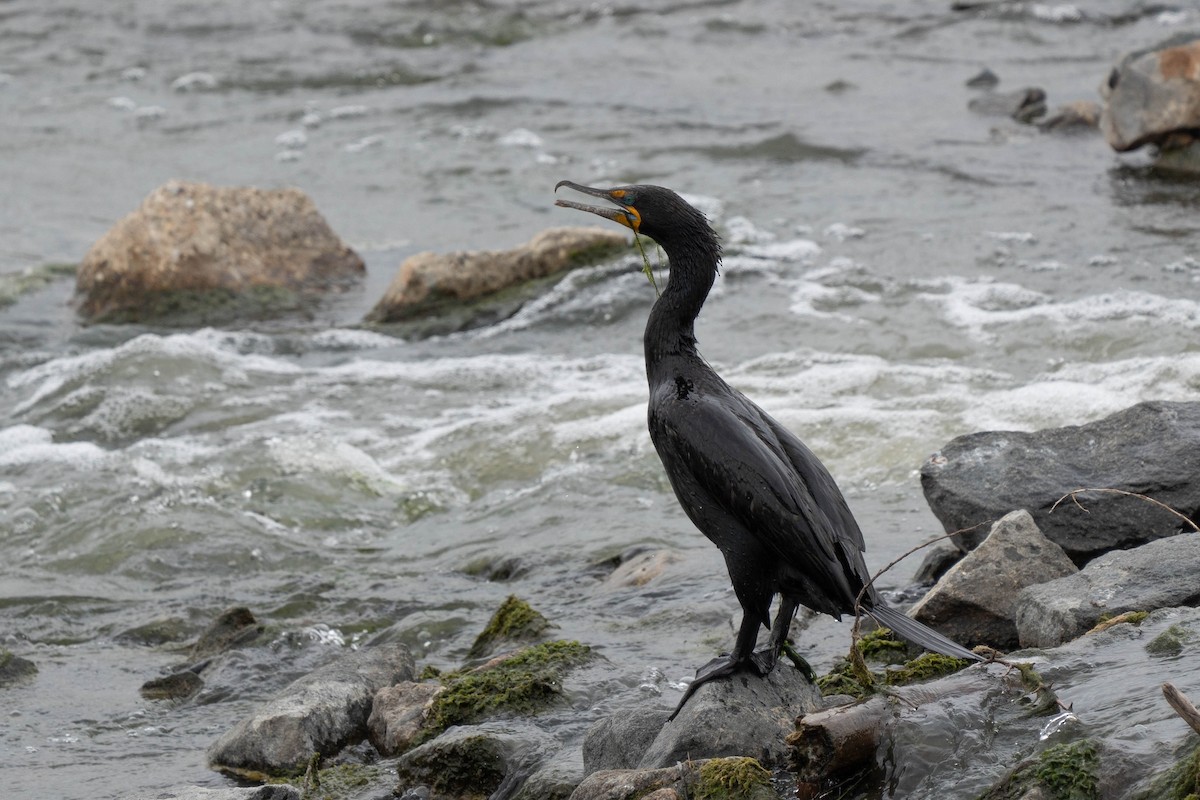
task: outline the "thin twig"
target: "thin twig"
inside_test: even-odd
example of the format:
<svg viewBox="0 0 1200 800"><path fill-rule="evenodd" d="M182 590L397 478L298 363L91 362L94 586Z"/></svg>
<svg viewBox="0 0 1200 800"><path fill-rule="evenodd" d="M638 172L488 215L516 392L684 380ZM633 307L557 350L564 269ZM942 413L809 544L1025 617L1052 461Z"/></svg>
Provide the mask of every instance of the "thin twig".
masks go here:
<svg viewBox="0 0 1200 800"><path fill-rule="evenodd" d="M856 597L854 606L855 616L854 624L852 628L852 654L860 638L860 623L864 613L862 605L862 600L880 577L908 557L925 548L940 541L952 538L961 534L973 531L985 525L992 525L996 520L988 520L978 524L936 537L914 547L904 553L876 572L864 585Z"/></svg>
<svg viewBox="0 0 1200 800"><path fill-rule="evenodd" d="M1084 493L1104 493L1113 494L1140 499L1150 503L1168 512L1181 520L1194 531L1200 533L1200 527L1191 519L1184 514L1154 498L1141 494L1113 488L1082 488L1071 491L1059 498L1050 508L1050 514L1065 500L1069 498L1082 510L1086 513L1091 513L1079 502L1078 495Z"/></svg>

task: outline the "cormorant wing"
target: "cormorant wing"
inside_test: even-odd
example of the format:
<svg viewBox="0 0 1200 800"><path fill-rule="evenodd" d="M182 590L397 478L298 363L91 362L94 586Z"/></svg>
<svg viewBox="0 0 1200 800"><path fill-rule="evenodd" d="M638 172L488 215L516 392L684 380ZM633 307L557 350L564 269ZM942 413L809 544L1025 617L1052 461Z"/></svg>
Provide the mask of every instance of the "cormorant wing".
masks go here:
<svg viewBox="0 0 1200 800"><path fill-rule="evenodd" d="M801 441L734 389L716 394L694 392L687 402L653 403L651 431L668 471L682 470L717 504L741 522L754 538L808 581L812 581L839 611L848 611L862 584L869 579L862 559L863 537L831 475Z"/></svg>

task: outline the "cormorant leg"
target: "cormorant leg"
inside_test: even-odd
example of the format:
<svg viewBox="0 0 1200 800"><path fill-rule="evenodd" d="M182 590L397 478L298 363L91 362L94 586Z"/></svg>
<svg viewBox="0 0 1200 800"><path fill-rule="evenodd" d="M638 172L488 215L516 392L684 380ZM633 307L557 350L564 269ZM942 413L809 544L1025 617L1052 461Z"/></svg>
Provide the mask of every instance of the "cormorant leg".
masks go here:
<svg viewBox="0 0 1200 800"><path fill-rule="evenodd" d="M790 627L798 606L797 602L785 596L781 596L780 605L774 621L767 647L758 650L751 655L751 661L762 677L768 675L773 669L780 654L785 648Z"/></svg>
<svg viewBox="0 0 1200 800"><path fill-rule="evenodd" d="M732 674L740 667L754 656L752 652L757 639L759 623L748 614L744 613L733 651L728 654L713 659L697 671L694 679L687 688L675 709L668 718L668 722L672 721L699 687L710 680Z"/></svg>

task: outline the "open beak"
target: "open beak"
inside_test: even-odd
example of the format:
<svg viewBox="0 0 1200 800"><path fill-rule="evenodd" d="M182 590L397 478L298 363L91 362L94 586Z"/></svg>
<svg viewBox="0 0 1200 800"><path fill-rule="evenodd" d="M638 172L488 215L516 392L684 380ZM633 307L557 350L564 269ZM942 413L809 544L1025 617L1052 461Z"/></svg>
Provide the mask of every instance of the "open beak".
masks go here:
<svg viewBox="0 0 1200 800"><path fill-rule="evenodd" d="M640 224L640 215L632 205L626 205L622 200L625 194L624 189L602 189L584 186L564 179L556 184L555 191L564 186L587 195L604 199L615 204L618 208L589 205L562 199L555 199L556 206L589 212L609 219L637 231Z"/></svg>

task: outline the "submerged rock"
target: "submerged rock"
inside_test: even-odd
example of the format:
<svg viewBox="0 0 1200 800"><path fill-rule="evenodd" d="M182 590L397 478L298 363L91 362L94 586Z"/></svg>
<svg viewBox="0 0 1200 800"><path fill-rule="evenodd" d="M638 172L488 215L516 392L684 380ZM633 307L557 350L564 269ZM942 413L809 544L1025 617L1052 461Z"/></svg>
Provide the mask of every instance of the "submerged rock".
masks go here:
<svg viewBox="0 0 1200 800"><path fill-rule="evenodd" d="M142 697L149 700L164 700L181 701L196 695L204 686L204 681L193 671L185 669L167 675L163 677L149 680L143 684L139 691Z"/></svg>
<svg viewBox="0 0 1200 800"><path fill-rule="evenodd" d="M968 103L968 107L971 111L988 116L1007 116L1019 122L1028 123L1046 113L1046 96L1044 90L1036 87L1030 87L1008 92L988 92L972 99Z"/></svg>
<svg viewBox="0 0 1200 800"><path fill-rule="evenodd" d="M263 633L264 628L249 609L243 606L236 606L225 610L203 631L191 648L191 655L195 658L201 658L218 654L250 643Z"/></svg>
<svg viewBox="0 0 1200 800"><path fill-rule="evenodd" d="M0 649L0 688L33 678L37 674L38 670L35 663L3 649Z"/></svg>
<svg viewBox="0 0 1200 800"><path fill-rule="evenodd" d="M1095 626L1105 616L1113 616L1128 612L1200 604L1200 534L1193 532L1155 541L1130 550L1109 553L1092 561L1076 574L1027 588L1015 600L1015 617L1021 645L1027 647L1052 647L1080 636Z"/></svg>
<svg viewBox="0 0 1200 800"><path fill-rule="evenodd" d="M443 314L445 320L434 330L472 327L513 314L527 298L504 298L499 294L504 290L561 272L573 266L592 263L628 246L628 239L619 232L597 227L565 227L544 231L522 246L507 251L469 251L440 254L431 252L419 253L404 261L384 296L366 318L369 322L390 323Z"/></svg>
<svg viewBox="0 0 1200 800"><path fill-rule="evenodd" d="M92 321L150 321L175 324L199 324L217 319L261 316L295 307L302 298L357 283L365 272L364 262L334 234L309 197L297 189L265 190L247 187L220 187L174 180L153 191L135 211L118 222L86 253L75 278L80 313Z"/></svg>
<svg viewBox="0 0 1200 800"><path fill-rule="evenodd" d="M1192 33L1178 35L1151 47L1127 54L1114 66L1100 91L1106 103L1100 123L1108 143L1117 151L1129 151L1150 143L1169 147L1172 139L1181 135L1189 142L1200 125L1200 36Z"/></svg>
<svg viewBox="0 0 1200 800"><path fill-rule="evenodd" d="M511 800L567 800L584 778L584 772L581 754L578 748L569 748L560 752L539 766L523 783Z"/></svg>
<svg viewBox="0 0 1200 800"><path fill-rule="evenodd" d="M395 794L420 786L428 787L430 800L482 800L496 793L506 782L514 791L553 748L553 740L551 736L530 725L493 722L475 726L453 727L433 740L406 753L397 763L397 772L400 782Z"/></svg>
<svg viewBox="0 0 1200 800"><path fill-rule="evenodd" d="M1016 509L1027 509L1044 535L1062 548L1078 566L1112 549L1125 548L1178 533L1182 521L1169 511L1144 499L1116 493L1088 493L1080 496L1078 504L1061 498L1078 489L1111 489L1144 495L1194 518L1200 506L1200 403L1155 401L1139 404L1093 423L1032 432L983 432L957 437L928 459L921 469L922 486L927 500L948 533L978 526L956 538L968 549L984 539L984 525Z"/></svg>
<svg viewBox="0 0 1200 800"><path fill-rule="evenodd" d="M289 685L216 741L208 751L209 764L214 769L255 780L268 776L297 774L315 753L329 757L347 744L367 738L367 718L375 695L382 687L414 678L414 661L406 646L389 644L349 653Z"/></svg>
<svg viewBox="0 0 1200 800"><path fill-rule="evenodd" d="M1060 547L1044 537L1026 510L1011 512L993 525L986 539L945 574L939 582L907 613L922 623L934 628L967 647L983 644L1001 650L1013 649L1017 644L1016 605L1018 592L1027 586L1046 582L1079 571Z"/></svg>
<svg viewBox="0 0 1200 800"><path fill-rule="evenodd" d="M670 710L640 708L623 711L593 725L586 735L583 753L585 772L623 768L655 769L693 758L754 755L768 767L782 765L786 750L784 741L796 716L811 710L821 703L820 691L789 663L782 661L765 679L742 671L728 678L708 682L697 691L672 722L665 722Z"/></svg>
<svg viewBox="0 0 1200 800"><path fill-rule="evenodd" d="M1086 132L1093 132L1099 127L1102 110L1100 105L1092 101L1075 101L1061 106L1043 120L1037 123L1038 128L1045 132L1063 133Z"/></svg>

